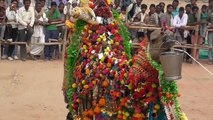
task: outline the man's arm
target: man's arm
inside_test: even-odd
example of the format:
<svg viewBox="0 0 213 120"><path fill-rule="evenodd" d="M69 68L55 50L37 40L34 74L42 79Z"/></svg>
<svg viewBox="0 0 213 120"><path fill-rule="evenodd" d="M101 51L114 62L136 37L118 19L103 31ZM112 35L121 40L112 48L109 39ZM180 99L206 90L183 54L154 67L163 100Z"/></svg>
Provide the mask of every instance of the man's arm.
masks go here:
<svg viewBox="0 0 213 120"><path fill-rule="evenodd" d="M31 20L29 25L32 27L33 27L35 20L35 15L34 11L35 13L34 9L31 9L31 13L32 15Z"/></svg>

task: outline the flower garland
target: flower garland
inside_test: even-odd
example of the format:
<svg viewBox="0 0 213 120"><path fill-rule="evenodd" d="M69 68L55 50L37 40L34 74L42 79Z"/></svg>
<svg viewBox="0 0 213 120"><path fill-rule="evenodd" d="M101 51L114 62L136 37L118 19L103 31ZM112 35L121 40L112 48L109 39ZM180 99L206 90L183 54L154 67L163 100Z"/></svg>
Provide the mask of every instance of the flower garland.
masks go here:
<svg viewBox="0 0 213 120"><path fill-rule="evenodd" d="M180 107L180 105L177 99L177 97L179 97L180 96L178 92L178 89L176 81L171 81L165 80L164 74L163 70L162 65L153 60L152 59L150 55L150 54L147 53L148 58L151 64L155 69L159 71L159 74L160 84L163 91L164 95L163 95L161 100L166 104L174 105L175 110L175 114L179 120L181 118L182 114Z"/></svg>
<svg viewBox="0 0 213 120"><path fill-rule="evenodd" d="M124 44L125 48L125 50L127 53L130 60L132 58L131 51L131 46L132 48L130 41L130 34L128 30L125 26L124 24L119 17L119 14L116 10L112 9L113 16L118 24L120 29L119 28L119 32L124 40L123 46Z"/></svg>
<svg viewBox="0 0 213 120"><path fill-rule="evenodd" d="M68 83L66 84L68 84L67 95L69 103L68 102L69 108L70 113L73 113L73 107L72 109L73 104L72 102L73 94L75 90L76 89L73 89L71 85L74 83L74 78L75 80L74 73L76 64L78 56L79 56L81 43L82 39L81 34L82 36L82 31L86 28L84 27L88 24L85 21L77 20L75 25L75 29L76 29L72 35L71 39L72 43L72 45L71 43L68 49L67 62L68 63L67 68L67 75L66 75Z"/></svg>

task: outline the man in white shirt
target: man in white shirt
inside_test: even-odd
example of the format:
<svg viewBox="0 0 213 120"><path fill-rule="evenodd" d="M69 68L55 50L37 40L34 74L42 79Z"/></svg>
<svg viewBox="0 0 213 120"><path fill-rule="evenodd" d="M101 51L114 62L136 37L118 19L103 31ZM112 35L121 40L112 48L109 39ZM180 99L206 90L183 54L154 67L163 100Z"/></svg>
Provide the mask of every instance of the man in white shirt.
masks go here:
<svg viewBox="0 0 213 120"><path fill-rule="evenodd" d="M141 6L142 0L135 0L137 1L133 3L128 6L127 11L127 17L129 21L133 21L133 19L140 11L141 13Z"/></svg>
<svg viewBox="0 0 213 120"><path fill-rule="evenodd" d="M6 10L6 14L7 22L10 22L11 24L6 25L5 35L5 39L8 39L6 40L13 42L11 41L16 41L18 33L17 23L18 23L17 5L18 5L17 1L13 0L11 4ZM13 51L14 53L15 45L9 45L8 51L7 52L8 58L9 60L13 60L12 55ZM16 55L13 56L15 57L13 58L18 59Z"/></svg>
<svg viewBox="0 0 213 120"><path fill-rule="evenodd" d="M33 33L33 29L32 28L34 24L35 18L34 8L30 7L31 1L29 0L25 0L23 1L24 5L24 6L19 9L18 14L19 20L18 20L20 24L18 27L19 33L18 41L25 42L27 42L29 44ZM21 45L20 48L21 56L21 58L24 62L26 59L27 54L26 50L26 46L25 45Z"/></svg>
<svg viewBox="0 0 213 120"><path fill-rule="evenodd" d="M176 29L176 33L175 34L176 38L179 42L183 42L184 34L184 29L181 29L181 27L183 27L187 25L188 17L189 16L185 13L184 12L184 8L182 7L180 7L179 11L179 15L178 15L174 17L173 25Z"/></svg>

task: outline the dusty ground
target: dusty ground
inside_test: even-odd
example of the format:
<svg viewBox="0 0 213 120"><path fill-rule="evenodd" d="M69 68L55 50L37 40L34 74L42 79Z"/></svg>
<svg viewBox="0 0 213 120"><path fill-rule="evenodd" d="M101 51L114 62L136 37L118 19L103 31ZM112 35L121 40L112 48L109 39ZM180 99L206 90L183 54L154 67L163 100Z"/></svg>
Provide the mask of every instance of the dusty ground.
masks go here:
<svg viewBox="0 0 213 120"><path fill-rule="evenodd" d="M24 62L19 61L15 62L4 61L0 61L0 120L65 120L66 112L65 105L63 101L63 96L61 91L61 87L63 78L63 66L62 62L57 61L53 62L45 62L41 61L37 62L30 61Z"/></svg>
<svg viewBox="0 0 213 120"><path fill-rule="evenodd" d="M51 62L37 61L28 61L24 62L18 61L11 62L7 61L0 61L0 120L60 120L64 120L67 112L65 105L63 101L63 96L61 91L61 87L63 79L63 66L62 62L58 61ZM186 113L189 119L190 120L213 120L213 107L212 103L213 99L213 77L206 73L202 68L197 65L184 64L182 74L183 72L183 79L178 82L180 91L182 95L180 99L182 108ZM213 65L207 65L204 61L204 65L213 72Z"/></svg>

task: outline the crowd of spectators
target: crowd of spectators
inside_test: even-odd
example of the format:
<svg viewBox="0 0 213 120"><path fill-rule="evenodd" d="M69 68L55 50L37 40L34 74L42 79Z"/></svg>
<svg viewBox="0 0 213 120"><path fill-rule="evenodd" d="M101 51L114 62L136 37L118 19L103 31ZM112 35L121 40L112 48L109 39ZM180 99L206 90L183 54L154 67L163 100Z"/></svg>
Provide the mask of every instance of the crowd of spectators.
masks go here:
<svg viewBox="0 0 213 120"><path fill-rule="evenodd" d="M63 22L70 17L73 8L79 5L79 0L0 0L0 36L1 40L11 41L19 41L26 42L29 44L32 42L48 42L49 39L59 39L63 38L63 27L58 27L54 24L50 23L59 22ZM177 41L182 44L186 43L191 44L194 42L194 37L195 31L191 30L190 31L182 29L185 26L193 26L198 25L200 26L199 37L199 44L204 44L206 39L209 46L213 46L213 32L207 32L207 27L212 28L213 24L213 0L209 0L208 3L201 6L197 6L197 0L190 0L190 3L185 6L179 6L179 0L173 0L171 4L167 4L167 5L163 2L156 4L147 5L143 0L114 0L110 7L116 10L120 13L120 17L124 22L131 23L142 23L158 27L163 27L167 26L175 28L175 37ZM20 44L20 59L25 61L28 55L34 60L38 58L44 49L44 54L45 60L53 60L53 51L59 49L55 46L33 46L31 45L29 54L27 53L26 46ZM14 60L15 59L19 59L17 55L17 50L18 46L14 45L4 45L3 56L0 56L4 59ZM132 36L133 42L141 42L146 35L149 36L154 30L136 29L129 29ZM213 65L212 49L209 49L209 63ZM19 24L2 24L6 22L13 22ZM187 52L191 53L191 49L187 49ZM191 62L191 58L187 58L187 61ZM198 59L198 55L197 53L196 59Z"/></svg>
<svg viewBox="0 0 213 120"><path fill-rule="evenodd" d="M207 4L204 4L200 6L197 5L197 0L190 0L190 3L185 6L179 6L179 0L174 0L169 4L165 5L165 3L161 2L157 4L152 4L148 6L143 0L136 0L132 2L126 2L132 0L115 0L113 5L111 6L115 9L122 12L121 13L121 15L124 16L123 19L125 21L132 24L143 23L147 25L159 27L163 27L167 26L175 29L175 40L176 40L181 44L190 44L194 43L195 37L195 31L191 30L188 30L190 31L184 29L185 26L194 26L199 25L199 35L198 44L205 44L205 40L209 46L213 46L213 32L209 31L207 35L207 28L208 26L211 30L213 27L213 0L209 0ZM141 30L129 29L129 32L130 30L132 36L133 42L141 42L145 36L146 35L149 37L153 30ZM213 64L212 49L209 49L209 64ZM186 61L191 63L192 59L191 58L187 56ZM197 50L195 58L198 59L198 55L199 53ZM187 52L191 54L191 49L187 49Z"/></svg>
<svg viewBox="0 0 213 120"><path fill-rule="evenodd" d="M44 53L45 60L52 60L58 57L58 53L59 49L57 45L44 45L46 46L38 45L32 45L29 43L42 43L49 42L50 39L55 40L59 40L63 39L64 33L64 26L57 27L55 23L64 23L66 19L69 19L71 12L74 7L78 5L78 0L0 0L0 39L5 42L26 42L28 46L27 49L25 44L15 45L2 45L2 59L14 60L18 60L19 58L23 61L30 57L31 59L35 60L41 57L42 50ZM54 52L56 52L56 57L52 57ZM18 46L20 48L18 51ZM20 51L20 54L17 52Z"/></svg>

